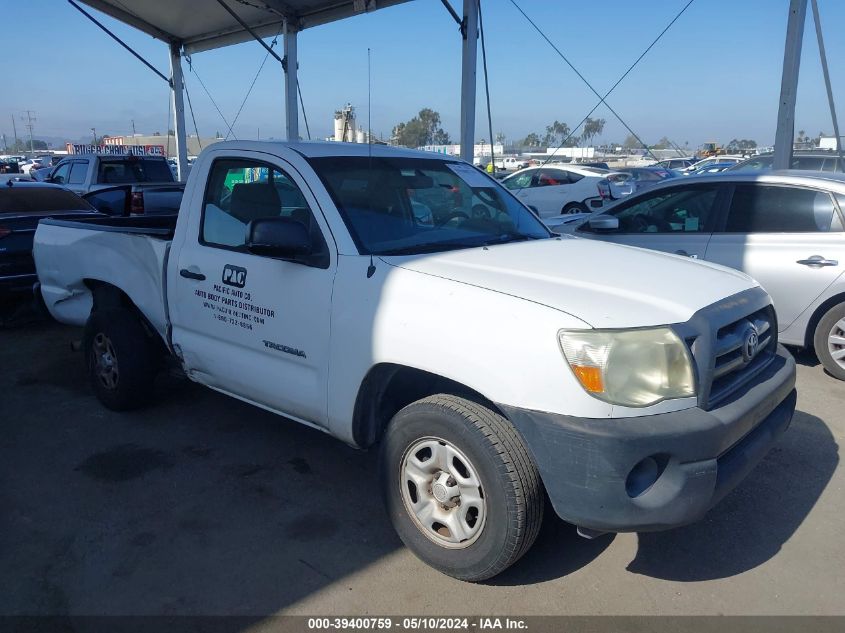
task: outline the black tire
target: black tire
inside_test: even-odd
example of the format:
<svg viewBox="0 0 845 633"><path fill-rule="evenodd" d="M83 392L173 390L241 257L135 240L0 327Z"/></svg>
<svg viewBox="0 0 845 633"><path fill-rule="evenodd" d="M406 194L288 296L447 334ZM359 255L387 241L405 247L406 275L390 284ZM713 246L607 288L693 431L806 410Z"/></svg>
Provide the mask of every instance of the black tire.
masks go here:
<svg viewBox="0 0 845 633"><path fill-rule="evenodd" d="M136 315L127 310L119 309L93 311L85 326L83 341L86 366L92 390L103 405L111 410L122 411L137 408L149 402L152 394L154 380L158 369L159 349ZM104 379L105 362L102 351L104 347L113 351L107 353L115 362L113 379Z"/></svg>
<svg viewBox="0 0 845 633"><path fill-rule="evenodd" d="M837 362L831 349L831 345L836 349L845 349L845 344L841 347L837 344L832 344L830 340L833 336L840 338L845 338L845 324L840 323L845 320L845 303L841 303L829 309L819 321L815 329L813 341L816 354L820 362L831 375L840 380L845 380L845 360L841 359Z"/></svg>
<svg viewBox="0 0 845 633"><path fill-rule="evenodd" d="M484 406L459 397L441 394L425 398L407 406L397 413L388 426L381 445L380 473L386 507L393 526L404 543L422 561L448 575L465 581L481 581L497 575L522 557L536 540L543 519L544 497L540 477L533 459L521 438L509 421ZM465 455L480 481L485 508L483 525L472 543L456 550L437 543L412 516L403 496L405 456L411 447L429 438L440 439L456 448Z"/></svg>
<svg viewBox="0 0 845 633"><path fill-rule="evenodd" d="M582 203L576 203L570 203L564 206L561 212L561 215L573 214L578 213L588 213L589 209Z"/></svg>

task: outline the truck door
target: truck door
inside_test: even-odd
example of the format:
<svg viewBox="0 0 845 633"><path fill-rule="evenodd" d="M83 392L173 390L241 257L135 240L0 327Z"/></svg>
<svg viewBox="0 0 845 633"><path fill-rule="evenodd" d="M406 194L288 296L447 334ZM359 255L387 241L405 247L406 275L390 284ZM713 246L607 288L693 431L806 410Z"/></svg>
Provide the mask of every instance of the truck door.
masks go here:
<svg viewBox="0 0 845 633"><path fill-rule="evenodd" d="M286 162L258 153L244 153L235 159L221 156L212 161L199 213L192 209L183 241L176 251L175 274L170 275L169 303L173 342L183 356L186 369L195 380L254 403L317 425L326 425L328 359L332 286L336 268L336 254L330 233L315 199L299 174ZM285 216L303 224L309 232L313 252L303 264L250 253L246 248L247 226L252 219Z"/></svg>

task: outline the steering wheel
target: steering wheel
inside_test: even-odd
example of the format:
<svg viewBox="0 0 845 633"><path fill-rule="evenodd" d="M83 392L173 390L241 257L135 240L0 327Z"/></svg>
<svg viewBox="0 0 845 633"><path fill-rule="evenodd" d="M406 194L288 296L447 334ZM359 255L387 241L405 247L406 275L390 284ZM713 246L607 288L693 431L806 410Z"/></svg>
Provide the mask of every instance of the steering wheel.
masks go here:
<svg viewBox="0 0 845 633"><path fill-rule="evenodd" d="M477 204L472 206L472 214L474 218L487 219L492 219L492 215L490 211L489 207L483 204Z"/></svg>
<svg viewBox="0 0 845 633"><path fill-rule="evenodd" d="M458 218L469 219L469 216L465 212L459 211L455 211L448 214L445 218L435 222L435 227L441 227L445 225L451 221Z"/></svg>

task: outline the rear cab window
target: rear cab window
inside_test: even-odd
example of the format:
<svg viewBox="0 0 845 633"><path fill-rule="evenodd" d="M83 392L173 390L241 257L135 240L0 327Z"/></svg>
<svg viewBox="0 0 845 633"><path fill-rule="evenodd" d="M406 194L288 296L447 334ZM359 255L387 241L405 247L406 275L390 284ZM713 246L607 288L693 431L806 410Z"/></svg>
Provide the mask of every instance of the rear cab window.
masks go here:
<svg viewBox="0 0 845 633"><path fill-rule="evenodd" d="M174 182L173 175L166 161L162 158L128 156L119 158L100 158L97 170L97 183L102 184L130 184L152 182Z"/></svg>

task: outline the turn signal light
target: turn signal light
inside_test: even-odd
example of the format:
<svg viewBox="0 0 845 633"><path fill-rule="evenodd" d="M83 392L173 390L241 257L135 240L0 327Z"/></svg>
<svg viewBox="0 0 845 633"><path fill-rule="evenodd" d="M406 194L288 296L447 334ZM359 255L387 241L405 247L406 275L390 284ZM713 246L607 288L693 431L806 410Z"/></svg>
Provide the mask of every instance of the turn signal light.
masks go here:
<svg viewBox="0 0 845 633"><path fill-rule="evenodd" d="M593 393L600 393L604 392L604 387L601 370L599 367L588 366L571 364L571 367L574 373L579 380L586 391Z"/></svg>
<svg viewBox="0 0 845 633"><path fill-rule="evenodd" d="M7 237L10 233L11 235L12 230L4 226L0 226L0 238Z"/></svg>

